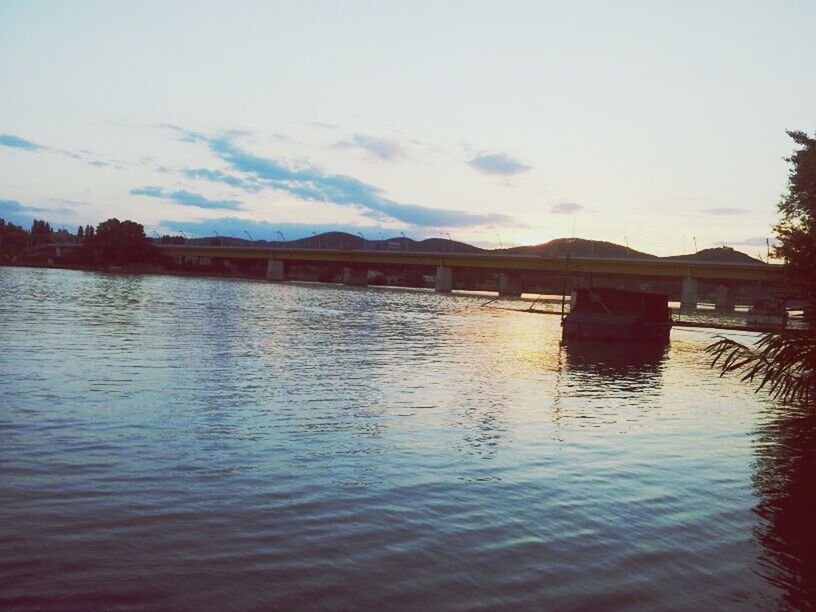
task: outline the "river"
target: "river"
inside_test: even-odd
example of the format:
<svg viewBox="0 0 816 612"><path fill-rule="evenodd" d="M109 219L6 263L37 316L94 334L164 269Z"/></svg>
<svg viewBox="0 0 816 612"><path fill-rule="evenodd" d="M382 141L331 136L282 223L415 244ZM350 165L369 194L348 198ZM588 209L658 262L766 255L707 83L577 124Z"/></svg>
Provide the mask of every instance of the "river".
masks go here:
<svg viewBox="0 0 816 612"><path fill-rule="evenodd" d="M14 609L485 609L808 609L816 582L813 419L777 405L734 377L718 378L703 351L715 335L710 331L676 328L667 349L635 350L624 345L560 347L559 318L483 307L484 298L417 291L152 275L126 275L0 267L0 607Z"/></svg>

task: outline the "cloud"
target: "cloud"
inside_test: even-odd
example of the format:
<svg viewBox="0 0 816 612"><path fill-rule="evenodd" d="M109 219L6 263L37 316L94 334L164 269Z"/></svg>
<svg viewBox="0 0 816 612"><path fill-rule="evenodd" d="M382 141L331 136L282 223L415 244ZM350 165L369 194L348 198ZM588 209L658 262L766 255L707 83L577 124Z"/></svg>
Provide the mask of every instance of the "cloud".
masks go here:
<svg viewBox="0 0 816 612"><path fill-rule="evenodd" d="M32 152L53 153L66 156L73 159L80 160L85 160L84 155L89 155L92 153L82 150L83 155L69 150L55 148L39 144L17 136L9 134L0 134L0 146L5 146L11 148ZM106 166L110 165L107 161L93 160L86 160L89 165L96 166Z"/></svg>
<svg viewBox="0 0 816 612"><path fill-rule="evenodd" d="M29 226L33 218L29 213L37 210L32 211L29 207L22 206L18 201L10 200L0 199L0 217L6 221L25 227Z"/></svg>
<svg viewBox="0 0 816 612"><path fill-rule="evenodd" d="M235 131L215 137L207 137L195 132L189 132L175 126L169 128L181 132L183 140L206 143L212 153L228 164L232 171L246 175L243 180L252 181L265 187L285 192L303 200L325 202L362 209L364 215L379 221L394 220L417 226L444 228L483 226L499 226L520 225L511 216L495 213L478 214L398 202L385 197L381 189L349 176L327 173L318 168L307 166L295 167L274 159L257 156L247 152L234 143ZM212 177L223 180L225 176L213 171Z"/></svg>
<svg viewBox="0 0 816 612"><path fill-rule="evenodd" d="M34 218L34 212L39 216L44 216L40 213L48 213L64 215L72 215L75 211L71 208L63 206L61 207L40 207L26 206L15 200L0 199L0 217L6 220L22 226L28 226Z"/></svg>
<svg viewBox="0 0 816 612"><path fill-rule="evenodd" d="M18 202L20 201L12 200L0 199L0 211L20 211L28 208L23 206Z"/></svg>
<svg viewBox="0 0 816 612"><path fill-rule="evenodd" d="M278 223L233 217L190 221L164 220L159 222L160 226L171 232L177 232L181 231L194 236L211 236L217 233L223 236L246 237L245 231L249 233L254 240L279 240L278 231L282 232L288 241L311 236L313 232L318 234L330 231L342 231L353 234L360 232L368 239L379 239L382 233L384 239L400 235L400 230L381 226L364 226L298 223Z"/></svg>
<svg viewBox="0 0 816 612"><path fill-rule="evenodd" d="M249 192L257 192L264 187L256 181L244 179L231 175L219 170L212 170L204 168L199 168L195 169L186 169L182 171L184 175L190 178L206 180L212 182L218 182L242 189Z"/></svg>
<svg viewBox="0 0 816 612"><path fill-rule="evenodd" d="M700 209L700 212L706 214L723 216L732 215L740 215L749 212L748 210L744 209L728 207L716 207L714 208Z"/></svg>
<svg viewBox="0 0 816 612"><path fill-rule="evenodd" d="M21 149L34 152L39 151L49 150L49 148L10 134L0 134L0 145L12 148Z"/></svg>
<svg viewBox="0 0 816 612"><path fill-rule="evenodd" d="M334 145L338 147L357 148L362 149L371 155L379 159L392 161L401 158L405 156L405 151L399 142L395 141L362 134L356 134L349 140L345 140L339 141Z"/></svg>
<svg viewBox="0 0 816 612"><path fill-rule="evenodd" d="M551 207L551 212L557 214L572 214L580 211L584 208L581 204L570 202L562 202L555 205Z"/></svg>
<svg viewBox="0 0 816 612"><path fill-rule="evenodd" d="M169 200L179 205L190 206L206 209L220 209L239 210L242 208L240 202L233 200L211 200L199 194L190 192L183 190L170 191L154 186L144 186L146 187L135 188L130 190L130 194L157 198Z"/></svg>
<svg viewBox="0 0 816 612"><path fill-rule="evenodd" d="M720 246L724 244L743 246L760 246L764 247L768 238L764 237L753 237L737 240L727 241L723 241L712 243L713 246ZM774 240L770 240L772 247L774 243Z"/></svg>
<svg viewBox="0 0 816 612"><path fill-rule="evenodd" d="M75 212L72 208L64 206L60 207L35 207L22 205L19 201L13 200L0 200L0 212L48 212L64 214L72 214Z"/></svg>
<svg viewBox="0 0 816 612"><path fill-rule="evenodd" d="M522 173L529 171L533 167L503 153L483 153L477 155L466 163L473 168L480 172L487 174L509 176Z"/></svg>
<svg viewBox="0 0 816 612"><path fill-rule="evenodd" d="M303 124L315 127L326 129L338 129L337 125L325 122L319 121L304 121Z"/></svg>

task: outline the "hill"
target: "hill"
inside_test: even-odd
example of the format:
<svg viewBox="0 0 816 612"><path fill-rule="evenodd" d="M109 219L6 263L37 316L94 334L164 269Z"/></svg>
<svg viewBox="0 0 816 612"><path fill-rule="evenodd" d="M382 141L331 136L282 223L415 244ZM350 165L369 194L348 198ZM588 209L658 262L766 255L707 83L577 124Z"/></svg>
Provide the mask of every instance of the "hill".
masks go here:
<svg viewBox="0 0 816 612"><path fill-rule="evenodd" d="M576 238L558 238L542 244L499 249L486 250L467 243L441 238L431 238L420 241L401 236L380 240L365 240L359 236L345 232L333 231L285 242L281 241L251 240L231 237L209 237L189 239L187 243L232 246L291 247L301 248L417 252L437 252L510 254L552 257L588 257L706 261L711 262L761 264L760 260L729 247L709 248L690 254L660 257L611 242Z"/></svg>
<svg viewBox="0 0 816 612"><path fill-rule="evenodd" d="M281 241L253 240L225 236L194 238L186 241L192 244L208 244L226 246L247 246L309 248L344 250L382 250L416 252L445 252L468 253L484 252L484 249L463 242L440 238L432 238L418 241L402 236L379 240L364 239L357 235L344 232L333 231L285 242Z"/></svg>
<svg viewBox="0 0 816 612"><path fill-rule="evenodd" d="M654 259L656 256L613 243L604 241L590 240L578 238L559 238L537 245L514 247L501 251L516 254L527 254L545 256L563 256L568 255L578 257L632 258L643 259Z"/></svg>
<svg viewBox="0 0 816 612"><path fill-rule="evenodd" d="M711 248L701 250L696 253L663 257L660 259L671 260L685 260L715 262L728 263L746 263L759 264L763 262L742 252L726 246L721 247Z"/></svg>

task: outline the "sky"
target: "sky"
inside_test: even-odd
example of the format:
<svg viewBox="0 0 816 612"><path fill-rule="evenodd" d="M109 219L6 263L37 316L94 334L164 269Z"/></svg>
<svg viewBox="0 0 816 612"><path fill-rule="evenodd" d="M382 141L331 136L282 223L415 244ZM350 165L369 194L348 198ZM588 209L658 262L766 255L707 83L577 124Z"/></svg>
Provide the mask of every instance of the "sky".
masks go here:
<svg viewBox="0 0 816 612"><path fill-rule="evenodd" d="M292 239L338 228L373 239L404 234L413 238L447 237L489 247L539 243L571 236L615 242L664 256L722 244L763 256L789 172L784 159L794 148L785 130L816 130L815 37L816 5L813 1L620 2L246 2L23 2L0 0L0 217L27 225L35 216L70 229L114 217L141 222L149 234L226 235Z"/></svg>

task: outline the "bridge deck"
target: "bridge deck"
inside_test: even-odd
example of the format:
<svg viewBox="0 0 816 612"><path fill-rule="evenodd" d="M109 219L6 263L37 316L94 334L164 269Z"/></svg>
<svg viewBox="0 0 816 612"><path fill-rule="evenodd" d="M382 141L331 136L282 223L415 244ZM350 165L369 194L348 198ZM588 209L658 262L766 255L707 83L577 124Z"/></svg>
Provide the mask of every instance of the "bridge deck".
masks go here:
<svg viewBox="0 0 816 612"><path fill-rule="evenodd" d="M724 263L689 260L636 259L557 256L553 257L509 254L440 252L430 253L387 251L346 250L195 245L157 245L160 251L168 255L216 258L277 260L304 263L325 263L359 265L366 264L428 266L447 266L456 268L489 269L499 271L531 271L564 273L567 269L574 273L584 273L663 277L734 280L774 283L781 283L783 266L779 264Z"/></svg>

